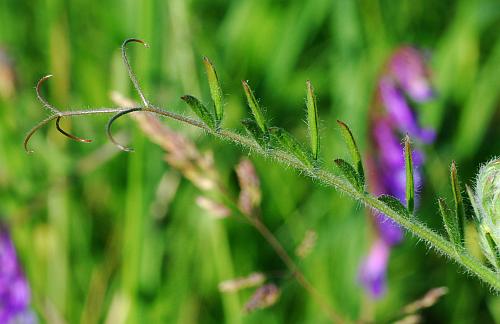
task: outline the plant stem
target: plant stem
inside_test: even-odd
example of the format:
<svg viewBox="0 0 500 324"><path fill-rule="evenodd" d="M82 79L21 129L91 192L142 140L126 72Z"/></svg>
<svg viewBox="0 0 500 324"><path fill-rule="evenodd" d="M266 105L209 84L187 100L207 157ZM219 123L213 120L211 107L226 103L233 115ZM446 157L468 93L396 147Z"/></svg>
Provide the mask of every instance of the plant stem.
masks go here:
<svg viewBox="0 0 500 324"><path fill-rule="evenodd" d="M345 322L330 306L324 299L323 297L307 279L295 263L288 254L281 244L269 230L258 218L245 215L250 222L271 246L280 258L291 272L293 276L302 287L312 296L333 322L341 323Z"/></svg>
<svg viewBox="0 0 500 324"><path fill-rule="evenodd" d="M329 304L310 282L307 279L276 237L260 219L257 215L253 215L242 212L237 203L222 189L220 197L224 202L224 204L231 208L236 213L241 216L253 226L272 248L285 265L292 275L297 281L314 299L326 314L332 322L342 323L346 322Z"/></svg>

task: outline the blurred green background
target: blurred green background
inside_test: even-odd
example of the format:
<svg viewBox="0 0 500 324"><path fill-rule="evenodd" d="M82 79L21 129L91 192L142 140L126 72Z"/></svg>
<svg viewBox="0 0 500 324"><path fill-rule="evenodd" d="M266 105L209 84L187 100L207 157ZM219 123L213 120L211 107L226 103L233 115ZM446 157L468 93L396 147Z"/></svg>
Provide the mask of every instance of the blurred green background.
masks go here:
<svg viewBox="0 0 500 324"><path fill-rule="evenodd" d="M304 113L305 81L309 78L315 86L322 123L322 156L328 169L332 158L347 155L334 122L339 118L349 123L362 148L366 148L367 114L380 68L395 47L409 43L428 50L437 99L419 107L422 124L439 130L437 143L426 149L425 182L418 217L443 233L435 198L438 194L451 198L446 169L454 158L464 181L471 184L480 164L500 153L500 3L494 0L458 1L240 0L170 0L32 1L2 0L0 4L0 46L13 60L15 91L2 91L0 99L0 216L8 223L33 292L33 307L42 322L61 323L196 323L322 323L327 319L315 302L292 280L281 281L281 297L275 306L245 315L242 310L252 291L221 295L216 287L220 281L258 271L272 273L286 269L254 228L229 218L217 221L194 203L200 191L164 161L162 149L149 141L129 118L122 118L113 129L128 138L136 152L124 154L109 144L103 131L107 116L76 118L63 123L76 134L95 139L90 145L70 141L48 126L32 139L33 156L25 153L21 143L26 132L47 114L36 100L34 87L40 76L55 74L43 89L50 101L63 110L113 105L109 93L113 89L137 99L120 59L119 47L124 38L141 37L152 47L131 46L130 57L149 100L174 111L188 112L179 97L187 93L210 100L201 58L205 54L214 62L226 95L226 127L242 129L238 120L248 115L239 80L248 79L274 124L287 128L305 143L307 139ZM388 296L377 302L370 301L356 282L357 268L373 237L364 209L357 203L272 162L251 156L262 182L262 219L291 254L309 229L317 231L317 243L309 256L298 263L305 274L335 309L346 318L383 322L397 315L402 307L436 286L447 286L450 292L435 305L421 313L425 322L474 323L500 322L500 300L476 280L410 236L391 253ZM168 125L194 140L201 151L211 150L222 181L235 196L238 188L233 168L247 152L167 120ZM170 196L157 189L164 181L174 189ZM2 78L10 80L4 69Z"/></svg>

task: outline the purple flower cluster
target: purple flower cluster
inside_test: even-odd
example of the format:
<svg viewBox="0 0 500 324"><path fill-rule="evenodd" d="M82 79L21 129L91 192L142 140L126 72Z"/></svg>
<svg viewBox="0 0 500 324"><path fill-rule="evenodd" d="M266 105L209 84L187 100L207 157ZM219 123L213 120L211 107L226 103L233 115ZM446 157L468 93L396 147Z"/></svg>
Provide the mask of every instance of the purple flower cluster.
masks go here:
<svg viewBox="0 0 500 324"><path fill-rule="evenodd" d="M425 129L420 126L416 113L411 106L410 99L414 102L424 102L432 98L433 92L429 80L429 75L422 53L411 47L401 47L392 55L378 83L377 96L377 103L371 112L370 127L370 132L372 143L372 150L369 155L367 166L369 184L374 194L388 194L397 198L405 205L405 189L406 183L404 155L401 140L405 132L411 137L424 143L432 143L435 138L435 132L429 129ZM401 242L404 234L402 228L383 214L374 214L374 218L378 236L369 253L362 263L359 276L360 281L375 299L383 296L386 289L386 271L391 247ZM418 167L423 164L423 154L417 150L413 150L413 155L415 187L420 188L422 183L421 174Z"/></svg>
<svg viewBox="0 0 500 324"><path fill-rule="evenodd" d="M36 319L30 308L30 301L31 297L30 290L28 283L22 271L18 261L13 243L6 228L0 225L0 323L37 323Z"/></svg>

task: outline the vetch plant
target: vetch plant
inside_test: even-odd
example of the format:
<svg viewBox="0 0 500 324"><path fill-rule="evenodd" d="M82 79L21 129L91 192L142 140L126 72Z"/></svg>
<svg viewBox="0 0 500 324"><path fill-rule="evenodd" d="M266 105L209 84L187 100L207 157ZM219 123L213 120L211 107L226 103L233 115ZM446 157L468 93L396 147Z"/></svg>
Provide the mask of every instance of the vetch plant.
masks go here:
<svg viewBox="0 0 500 324"><path fill-rule="evenodd" d="M360 168L361 163L356 160L360 154L353 136L347 135L347 145L351 153L352 161L341 162L342 175L337 175L330 171L315 158L320 155L319 140L311 141L312 147L306 149L294 138L284 130L275 130L269 125L256 100L247 82L243 82L244 91L253 115L252 119L247 119L244 124L251 136L223 128L214 116L223 116L223 112L216 113L216 109L220 109L224 106L214 104L214 110L193 107L193 99L188 104L200 119L196 119L178 114L152 104L144 95L128 61L126 53L126 46L132 42L145 43L137 39L127 39L122 46L122 55L130 77L141 99L141 105L133 107L118 107L71 111L61 111L48 103L40 93L41 86L47 77L41 79L36 87L37 95L44 106L51 114L30 130L25 138L24 145L27 152L29 140L38 129L55 120L57 129L64 135L74 140L89 142L64 131L59 124L60 119L78 116L100 114L113 114L107 125L108 136L120 149L130 150L115 141L111 133L112 123L118 118L133 112L147 112L179 121L198 128L218 138L240 145L246 149L271 159L276 162L290 167L319 182L342 192L366 206L388 217L425 242L439 253L444 255L484 282L496 292L500 291L500 273L473 257L460 243L443 236L428 227L419 220L418 215L413 215L413 210L404 205L394 196L386 195L377 197L365 191L365 180ZM461 210L463 201L456 173L452 167L452 180L457 179L454 184L456 215L464 216ZM222 99L216 94L221 93L219 80L213 76L211 82L215 90L211 92L214 103ZM414 181L408 181L406 190L408 199L414 199ZM318 128L311 125L309 126L310 138L319 139ZM414 174L412 163L406 163L406 175ZM309 114L317 115L317 108L313 105ZM312 87L307 87L307 92L314 98ZM416 132L425 138L429 136L426 132ZM345 131L352 134L347 125L343 123ZM407 142L409 152L411 149L409 139ZM462 223L458 219L456 224Z"/></svg>

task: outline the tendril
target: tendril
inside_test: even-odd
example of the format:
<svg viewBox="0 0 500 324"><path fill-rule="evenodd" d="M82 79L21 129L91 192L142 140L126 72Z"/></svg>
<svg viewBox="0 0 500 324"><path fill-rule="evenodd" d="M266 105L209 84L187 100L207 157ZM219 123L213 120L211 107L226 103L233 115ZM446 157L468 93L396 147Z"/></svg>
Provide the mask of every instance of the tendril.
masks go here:
<svg viewBox="0 0 500 324"><path fill-rule="evenodd" d="M144 105L144 107L149 107L150 105L149 101L146 98L140 86L136 76L132 69L127 56L126 49L127 44L131 42L136 42L142 44L147 48L149 48L149 45L142 40L134 38L130 38L126 40L125 40L122 45L121 47L122 57L130 78Z"/></svg>
<svg viewBox="0 0 500 324"><path fill-rule="evenodd" d="M91 110L61 111L49 103L41 93L41 88L45 81L53 75L46 75L39 80L35 88L36 94L38 99L46 109L50 111L51 114L32 128L25 137L23 144L25 151L30 154L34 152L28 146L30 140L35 133L41 128L53 120L56 120L56 129L62 134L78 142L88 143L93 140L78 137L69 133L61 128L60 123L60 119L63 117L68 117L93 114L119 113L128 110L128 109L118 107L116 108L102 108Z"/></svg>
<svg viewBox="0 0 500 324"><path fill-rule="evenodd" d="M26 152L30 154L34 152L34 151L28 148L28 144L31 138L37 130L49 123L51 121L59 117L56 115L52 115L43 120L33 127L27 134L24 140L23 145Z"/></svg>
<svg viewBox="0 0 500 324"><path fill-rule="evenodd" d="M90 139L86 139L78 137L67 132L61 128L59 123L61 118L61 116L58 116L56 120L56 127L59 132L68 137L78 142L89 143L93 141Z"/></svg>
<svg viewBox="0 0 500 324"><path fill-rule="evenodd" d="M111 132L111 129L112 123L122 116L128 114L132 112L144 110L143 109L142 107L137 107L135 108L131 108L120 112L111 117L106 126L106 129L107 135L110 141L120 149L127 152L131 152L135 151L132 148L124 146L116 141Z"/></svg>
<svg viewBox="0 0 500 324"><path fill-rule="evenodd" d="M50 74L43 77L39 80L36 86L36 94L38 99L46 109L50 110L53 114L58 115L60 114L60 111L48 102L42 95L40 91L42 84L47 80L53 76L53 75Z"/></svg>

